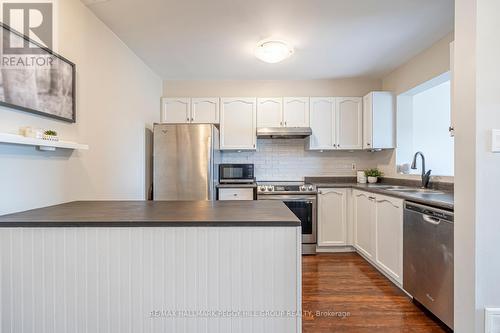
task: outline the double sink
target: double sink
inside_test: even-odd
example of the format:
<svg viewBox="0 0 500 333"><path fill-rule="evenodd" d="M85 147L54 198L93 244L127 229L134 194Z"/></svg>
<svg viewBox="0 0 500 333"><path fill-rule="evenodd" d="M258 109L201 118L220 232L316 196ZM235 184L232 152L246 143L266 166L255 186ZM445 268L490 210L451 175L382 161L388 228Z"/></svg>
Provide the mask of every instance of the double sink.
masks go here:
<svg viewBox="0 0 500 333"><path fill-rule="evenodd" d="M424 188L417 188L405 186L386 185L382 185L372 184L374 185L369 185L369 187L376 188L385 189L383 190L398 192L402 192L410 194L432 194L434 195L445 194L447 193L441 191Z"/></svg>

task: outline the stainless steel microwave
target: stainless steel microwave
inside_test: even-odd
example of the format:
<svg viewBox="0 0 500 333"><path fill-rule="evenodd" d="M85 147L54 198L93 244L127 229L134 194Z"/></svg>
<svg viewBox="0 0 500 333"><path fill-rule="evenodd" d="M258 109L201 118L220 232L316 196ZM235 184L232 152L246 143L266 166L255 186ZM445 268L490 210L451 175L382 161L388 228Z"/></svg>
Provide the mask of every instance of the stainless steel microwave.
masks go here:
<svg viewBox="0 0 500 333"><path fill-rule="evenodd" d="M219 164L219 183L251 183L255 181L254 168L254 164Z"/></svg>

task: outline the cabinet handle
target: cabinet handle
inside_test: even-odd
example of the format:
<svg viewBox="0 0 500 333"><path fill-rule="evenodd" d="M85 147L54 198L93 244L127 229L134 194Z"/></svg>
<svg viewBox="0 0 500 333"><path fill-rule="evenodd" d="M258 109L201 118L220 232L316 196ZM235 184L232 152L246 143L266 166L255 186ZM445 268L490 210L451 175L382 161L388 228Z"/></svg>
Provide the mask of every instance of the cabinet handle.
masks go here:
<svg viewBox="0 0 500 333"><path fill-rule="evenodd" d="M371 196L370 195L369 200L373 200L371 201L376 200L376 198Z"/></svg>
<svg viewBox="0 0 500 333"><path fill-rule="evenodd" d="M323 194L323 192L322 191L318 191L318 194Z"/></svg>
<svg viewBox="0 0 500 333"><path fill-rule="evenodd" d="M367 142L367 146L370 146L372 144L368 143Z"/></svg>
<svg viewBox="0 0 500 333"><path fill-rule="evenodd" d="M287 125L287 122L285 120L284 124L286 128Z"/></svg>
<svg viewBox="0 0 500 333"><path fill-rule="evenodd" d="M283 122L281 120L280 125L281 126L283 126Z"/></svg>
<svg viewBox="0 0 500 333"><path fill-rule="evenodd" d="M194 121L194 118L191 118L191 122Z"/></svg>
<svg viewBox="0 0 500 333"><path fill-rule="evenodd" d="M189 116L186 120L188 123L190 120Z"/></svg>

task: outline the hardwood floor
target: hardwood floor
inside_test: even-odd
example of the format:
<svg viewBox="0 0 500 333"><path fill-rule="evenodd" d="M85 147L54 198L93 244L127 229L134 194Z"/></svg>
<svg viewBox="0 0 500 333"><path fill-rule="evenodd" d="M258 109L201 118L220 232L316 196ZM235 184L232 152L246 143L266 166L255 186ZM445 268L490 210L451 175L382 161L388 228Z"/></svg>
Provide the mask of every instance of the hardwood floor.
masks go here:
<svg viewBox="0 0 500 333"><path fill-rule="evenodd" d="M382 332L387 333L405 332L412 333L423 333L446 332L443 328L427 315L418 307L408 297L361 257L354 253L341 253L337 254L321 254L303 257L303 311L311 311L312 313L303 317L303 333L339 332L366 333ZM323 315L317 316L317 311L324 311Z"/></svg>

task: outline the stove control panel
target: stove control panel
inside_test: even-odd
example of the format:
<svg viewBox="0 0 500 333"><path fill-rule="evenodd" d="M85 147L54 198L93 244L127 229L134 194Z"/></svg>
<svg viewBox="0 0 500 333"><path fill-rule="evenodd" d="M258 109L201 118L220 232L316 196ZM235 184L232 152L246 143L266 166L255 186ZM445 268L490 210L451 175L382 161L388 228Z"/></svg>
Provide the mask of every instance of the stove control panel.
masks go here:
<svg viewBox="0 0 500 333"><path fill-rule="evenodd" d="M264 184L260 184L257 189L259 193L288 192L304 192L308 193L311 192L315 192L316 190L315 186L311 184L293 185L282 185Z"/></svg>

